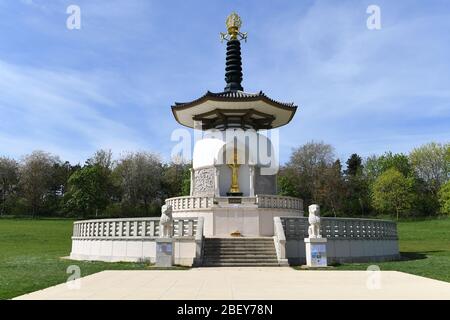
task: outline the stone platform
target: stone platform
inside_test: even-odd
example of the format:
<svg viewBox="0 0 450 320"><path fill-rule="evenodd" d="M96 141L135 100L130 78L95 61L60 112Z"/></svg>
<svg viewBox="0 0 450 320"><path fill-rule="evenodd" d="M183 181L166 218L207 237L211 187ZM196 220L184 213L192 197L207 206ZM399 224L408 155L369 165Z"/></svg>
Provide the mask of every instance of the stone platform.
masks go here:
<svg viewBox="0 0 450 320"><path fill-rule="evenodd" d="M366 271L300 271L289 268L237 267L233 268L200 268L183 271L170 270L164 271L105 271L82 278L80 289L72 289L65 283L15 298L18 299L137 299L161 299L166 300L209 299L256 299L260 300L269 299L287 300L292 299L318 300L325 299L450 299L450 283L439 281L395 271L382 271L378 276L379 286L375 285L371 280L374 274Z"/></svg>
<svg viewBox="0 0 450 320"><path fill-rule="evenodd" d="M303 217L303 201L297 198L273 195L263 195L259 194L253 197L210 197L190 196L178 197L166 199L165 203L172 206L173 213L173 217L177 219L196 218L204 218L204 235L207 237L228 237L232 232L239 231L243 236L250 237L261 237L273 236L274 232L274 217Z"/></svg>

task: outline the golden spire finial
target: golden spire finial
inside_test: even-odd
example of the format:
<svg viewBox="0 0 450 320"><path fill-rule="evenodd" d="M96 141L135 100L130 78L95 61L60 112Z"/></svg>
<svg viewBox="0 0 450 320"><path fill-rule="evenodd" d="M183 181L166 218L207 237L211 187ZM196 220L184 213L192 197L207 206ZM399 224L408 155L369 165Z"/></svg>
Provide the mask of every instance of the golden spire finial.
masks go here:
<svg viewBox="0 0 450 320"><path fill-rule="evenodd" d="M220 33L221 39L222 42L224 39L228 41L235 40L242 40L246 41L247 39L247 33L242 33L240 32L240 28L242 24L242 21L238 14L234 12L233 12L227 17L226 21L227 33L223 33L223 32Z"/></svg>

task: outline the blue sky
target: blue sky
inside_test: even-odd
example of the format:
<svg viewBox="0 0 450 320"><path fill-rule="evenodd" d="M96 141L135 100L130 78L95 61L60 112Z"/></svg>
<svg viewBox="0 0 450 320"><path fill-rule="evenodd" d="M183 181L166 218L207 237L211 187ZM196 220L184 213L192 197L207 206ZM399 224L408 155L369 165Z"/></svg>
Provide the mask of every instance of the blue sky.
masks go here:
<svg viewBox="0 0 450 320"><path fill-rule="evenodd" d="M72 162L82 162L100 148L112 149L116 155L127 151L146 150L159 153L166 161L175 142L170 141L171 131L180 127L173 118L170 107L173 102L195 99L208 90L221 91L224 86L225 44L219 41L218 32L225 31L224 20L231 11L239 12L243 20L242 31L248 32L248 42L243 44L244 90L251 92L262 90L271 97L283 101L294 101L299 107L295 119L280 130L281 160L286 162L292 149L311 140L324 141L333 145L337 155L344 160L353 152L366 156L386 151L405 152L430 141L450 142L450 8L447 0L359 1L297 1L226 0L184 1L114 0L80 1L0 0L0 154L17 158L36 149L46 150ZM81 30L67 30L66 25L66 9L71 3L81 7ZM368 30L366 26L366 9L371 3L381 7L381 30Z"/></svg>

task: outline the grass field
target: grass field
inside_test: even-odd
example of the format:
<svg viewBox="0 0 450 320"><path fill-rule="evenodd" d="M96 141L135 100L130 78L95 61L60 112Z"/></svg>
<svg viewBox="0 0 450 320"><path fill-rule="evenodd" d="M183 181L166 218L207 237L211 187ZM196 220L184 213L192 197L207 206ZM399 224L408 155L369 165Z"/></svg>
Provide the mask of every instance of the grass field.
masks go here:
<svg viewBox="0 0 450 320"><path fill-rule="evenodd" d="M0 219L0 299L6 299L48 287L66 281L69 275L66 271L69 265L75 264L80 267L82 276L105 270L120 269L146 269L151 268L146 264L140 263L115 263L68 261L59 258L69 254L71 246L72 220L30 220ZM404 222L398 224L400 243L403 261L379 263L381 270L396 270L450 282L450 218L445 219ZM334 267L339 270L364 270L371 264L346 264Z"/></svg>
<svg viewBox="0 0 450 320"><path fill-rule="evenodd" d="M30 220L0 219L0 299L7 299L64 282L71 274L65 273L69 265L79 265L81 272L81 277L104 270L131 269L137 270L151 268L148 264L140 263L116 263L71 261L59 258L69 255L71 248L72 220Z"/></svg>

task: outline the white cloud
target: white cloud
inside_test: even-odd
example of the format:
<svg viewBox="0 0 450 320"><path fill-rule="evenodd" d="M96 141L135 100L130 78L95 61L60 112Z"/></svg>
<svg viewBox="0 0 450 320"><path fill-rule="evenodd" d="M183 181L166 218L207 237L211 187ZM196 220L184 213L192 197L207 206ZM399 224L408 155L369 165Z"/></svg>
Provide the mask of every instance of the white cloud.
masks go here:
<svg viewBox="0 0 450 320"><path fill-rule="evenodd" d="M103 88L98 74L92 73L82 73L68 70L58 71L51 71L38 68L12 65L0 60L0 110L2 117L0 128L1 152L17 157L23 152L29 152L35 149L42 149L59 153L63 159L68 159L74 161L81 161L87 153L91 153L98 148L111 148L115 150L135 149L139 147L141 140L133 129L107 115L113 107L117 107L115 102L110 100L107 93L109 88ZM116 86L122 86L119 81Z"/></svg>
<svg viewBox="0 0 450 320"><path fill-rule="evenodd" d="M251 80L256 82L258 86L274 93L275 97L288 97L301 105L292 123L282 130L282 145L297 146L309 140L323 140L334 145L338 154L343 157L355 152L365 155L387 151L406 152L419 143L450 140L450 127L443 122L450 117L450 77L450 66L446 57L450 52L446 35L450 30L448 18L439 11L413 14L401 12L401 6L386 2L381 4L383 21L381 31L371 31L366 28L365 20L367 16L364 4L352 2L317 1L297 18L287 11L279 14L265 25L264 33L267 46L256 54L270 56L271 61L252 71ZM288 150L283 158L287 160Z"/></svg>

